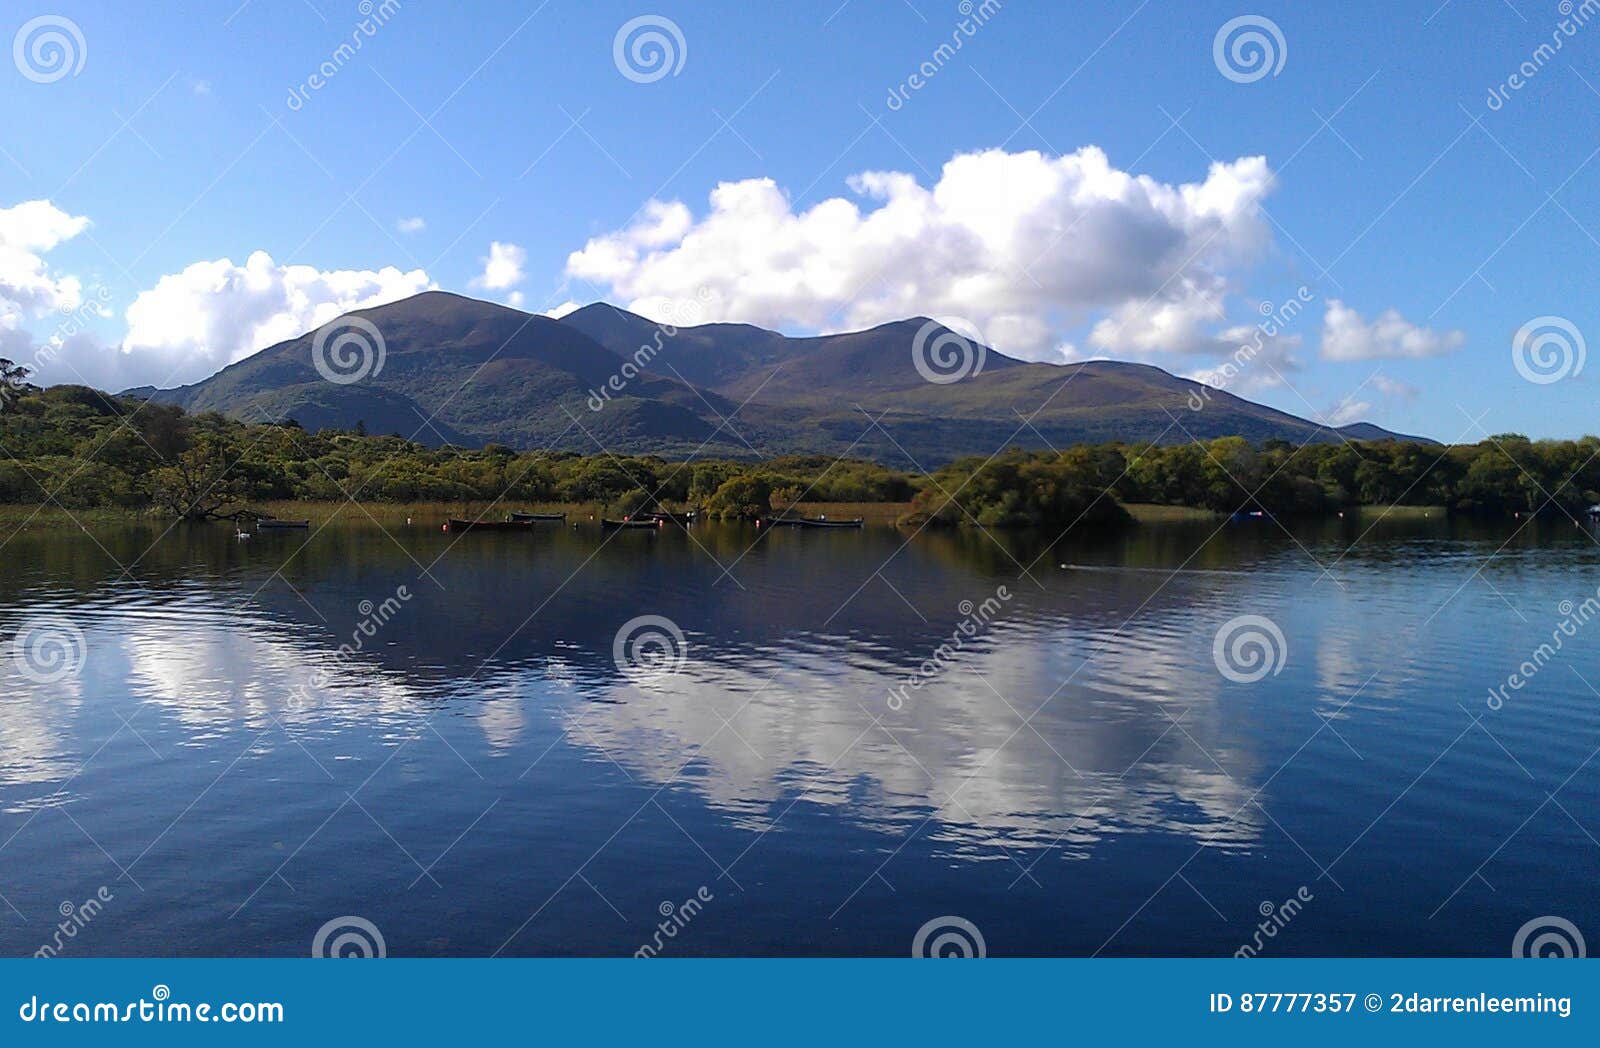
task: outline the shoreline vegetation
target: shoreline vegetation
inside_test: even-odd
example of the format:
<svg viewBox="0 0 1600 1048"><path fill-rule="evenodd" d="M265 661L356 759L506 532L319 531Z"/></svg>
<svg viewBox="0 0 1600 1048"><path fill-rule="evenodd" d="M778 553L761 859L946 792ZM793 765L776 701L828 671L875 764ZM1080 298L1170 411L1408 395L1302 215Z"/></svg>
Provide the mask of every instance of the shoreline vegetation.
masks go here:
<svg viewBox="0 0 1600 1048"><path fill-rule="evenodd" d="M653 456L514 451L506 446L433 447L356 430L307 432L294 422L255 424L70 386L39 389L12 381L0 407L0 526L16 527L30 520L235 519L266 515L320 519L345 512L362 519L429 514L503 519L510 511L567 509L572 520L693 509L708 519L751 520L785 513L865 518L873 524L1110 529L1140 521L1206 519L1240 513L1295 517L1345 513L1581 516L1600 499L1600 438L1536 442L1514 434L1451 447L1389 441L1294 445L1229 438L1174 445L1108 444L1049 451L1012 449L987 458L963 458L926 474L820 455L790 455L759 461L717 459L676 462Z"/></svg>

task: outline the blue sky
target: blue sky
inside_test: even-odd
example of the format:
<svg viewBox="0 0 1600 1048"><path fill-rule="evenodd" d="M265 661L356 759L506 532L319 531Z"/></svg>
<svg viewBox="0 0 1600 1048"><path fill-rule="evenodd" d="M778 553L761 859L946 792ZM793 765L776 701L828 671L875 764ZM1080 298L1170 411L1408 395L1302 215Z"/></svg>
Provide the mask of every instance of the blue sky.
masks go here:
<svg viewBox="0 0 1600 1048"><path fill-rule="evenodd" d="M1054 361L1104 355L1147 360L1303 415L1372 421L1450 441L1509 431L1564 437L1593 431L1591 371L1572 372L1578 338L1597 337L1600 159L1600 8L1573 10L1561 51L1536 57L1564 15L1554 2L1318 3L1002 3L974 16L932 0L661 4L583 2L442 4L400 0L323 85L289 101L363 19L354 2L230 0L217 5L66 2L7 8L6 37L40 14L69 19L70 73L23 52L0 70L0 348L27 362L54 339L67 344L41 359L40 379L125 385L185 381L350 306L432 285L539 310L600 299L799 330L849 328L896 311L963 318L1004 352ZM1272 23L1281 69L1225 76L1213 54L1219 28L1242 14ZM612 51L620 27L642 14L672 23L673 73L623 75ZM1228 377L1215 370L1251 327L1305 286L1308 306ZM1516 367L1516 333L1536 317L1560 318L1544 366ZM862 172L901 172L917 184L863 195ZM1489 93L1527 62L1535 71L1489 106ZM926 63L934 71L891 106L890 93ZM714 216L709 196L722 183L745 183ZM937 192L948 162L986 156ZM893 200L900 218L867 218ZM959 34L959 53L934 54Z"/></svg>

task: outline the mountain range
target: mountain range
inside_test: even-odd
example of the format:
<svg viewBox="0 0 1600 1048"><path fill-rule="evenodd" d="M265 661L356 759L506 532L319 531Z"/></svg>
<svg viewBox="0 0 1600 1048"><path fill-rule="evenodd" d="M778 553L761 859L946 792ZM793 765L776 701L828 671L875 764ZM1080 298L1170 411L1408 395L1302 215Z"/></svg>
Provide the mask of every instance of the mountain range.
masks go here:
<svg viewBox="0 0 1600 1048"><path fill-rule="evenodd" d="M329 427L395 433L431 445L500 443L514 448L750 458L799 453L846 455L913 469L930 468L966 454L987 455L1006 445L1037 448L1112 441L1173 443L1235 435L1254 441L1416 440L1364 423L1334 429L1179 377L1151 365L1103 360L1069 364L1028 363L967 341L927 318L901 320L858 332L797 338L751 325L723 323L672 328L608 304L589 305L559 320L445 292L430 292L352 313L323 327L323 346L366 365L364 377L346 384L329 381L316 366L317 331L268 347L193 385L163 391L147 387L125 392L197 411L213 410L250 421L294 420L309 430ZM960 379L947 382L937 368L918 366L918 355L956 364ZM336 332L350 332L355 340L341 350Z"/></svg>

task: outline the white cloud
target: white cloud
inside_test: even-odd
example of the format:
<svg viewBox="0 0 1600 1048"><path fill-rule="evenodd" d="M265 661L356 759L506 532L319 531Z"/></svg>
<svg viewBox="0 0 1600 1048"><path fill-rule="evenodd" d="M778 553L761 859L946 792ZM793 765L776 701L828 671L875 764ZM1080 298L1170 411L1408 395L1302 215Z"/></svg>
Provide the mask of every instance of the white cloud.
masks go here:
<svg viewBox="0 0 1600 1048"><path fill-rule="evenodd" d="M120 347L109 347L89 338L69 339L56 360L39 368L42 382L84 382L113 389L145 384L170 385L196 381L260 349L297 336L351 310L375 306L410 296L434 286L423 270L321 270L305 265L279 265L265 251L256 251L240 266L226 258L193 263L177 273L162 276L153 287L140 293L126 310L127 332Z"/></svg>
<svg viewBox="0 0 1600 1048"><path fill-rule="evenodd" d="M403 234L415 234L425 229L426 223L423 217L403 217L396 222L396 229Z"/></svg>
<svg viewBox="0 0 1600 1048"><path fill-rule="evenodd" d="M1371 415L1374 405L1369 401L1356 400L1353 396L1346 398L1323 413L1321 421L1328 426L1340 427L1356 423L1368 419Z"/></svg>
<svg viewBox="0 0 1600 1048"><path fill-rule="evenodd" d="M551 309L544 311L543 315L558 320L582 308L581 304L572 300L568 300Z"/></svg>
<svg viewBox="0 0 1600 1048"><path fill-rule="evenodd" d="M1394 309L1387 310L1369 324L1353 309L1336 299L1329 299L1324 321L1321 355L1324 359L1342 361L1431 357L1448 353L1462 347L1466 341L1465 333L1457 330L1438 331L1413 324Z"/></svg>
<svg viewBox="0 0 1600 1048"><path fill-rule="evenodd" d="M53 310L71 311L80 304L82 293L81 280L72 276L57 276L42 256L64 242L76 236L90 225L87 217L69 215L46 200L33 200L0 210L0 327L16 330L25 316L37 317Z"/></svg>
<svg viewBox="0 0 1600 1048"><path fill-rule="evenodd" d="M1054 351L1062 327L1107 310L1120 310L1125 330L1135 304L1151 298L1180 312L1196 307L1191 288L1219 303L1230 270L1253 259L1271 238L1258 207L1273 185L1273 175L1262 156L1213 164L1202 183L1169 184L1114 168L1100 149L1088 147L1065 156L995 150L956 155L929 189L904 172L865 172L847 180L858 201L836 196L798 212L772 179L721 183L711 194L709 212L697 219L683 203L652 201L631 226L591 240L568 258L567 275L607 286L635 309L655 301L709 301L707 319L824 330L861 327L918 314L963 316L988 333L998 349L1028 356ZM1164 322L1182 334L1190 322L1176 314Z"/></svg>
<svg viewBox="0 0 1600 1048"><path fill-rule="evenodd" d="M481 259L484 265L483 273L472 280L471 286L491 290L503 290L511 288L523 281L526 275L523 268L528 255L523 248L513 243L495 241L490 244L488 256Z"/></svg>

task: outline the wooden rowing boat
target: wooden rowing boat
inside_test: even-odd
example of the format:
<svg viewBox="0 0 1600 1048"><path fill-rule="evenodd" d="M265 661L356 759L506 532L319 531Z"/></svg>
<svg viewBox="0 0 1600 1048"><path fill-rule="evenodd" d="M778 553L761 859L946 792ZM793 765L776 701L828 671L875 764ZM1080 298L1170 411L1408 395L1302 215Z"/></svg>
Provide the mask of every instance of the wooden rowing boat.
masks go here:
<svg viewBox="0 0 1600 1048"><path fill-rule="evenodd" d="M511 512L508 517L509 522L521 524L561 521L568 515L564 512L548 513L531 513Z"/></svg>
<svg viewBox="0 0 1600 1048"><path fill-rule="evenodd" d="M601 518L601 527L609 529L655 529L663 526L663 521L655 519L638 519L626 518L620 520Z"/></svg>
<svg viewBox="0 0 1600 1048"><path fill-rule="evenodd" d="M693 511L677 513L658 511L638 514L635 519L644 520L655 520L663 522L692 523L697 519L697 513Z"/></svg>
<svg viewBox="0 0 1600 1048"><path fill-rule="evenodd" d="M445 530L451 532L478 531L513 531L524 532L529 531L533 528L532 522L468 520L449 518Z"/></svg>
<svg viewBox="0 0 1600 1048"><path fill-rule="evenodd" d="M831 520L824 518L782 517L768 519L764 522L767 527L790 527L810 529L860 529L864 523L864 518L856 518L840 520Z"/></svg>

